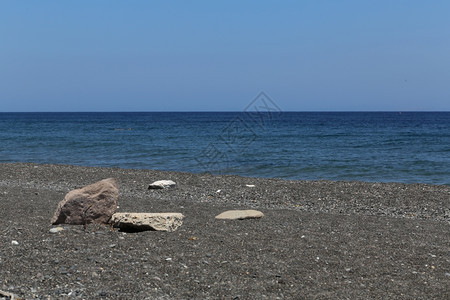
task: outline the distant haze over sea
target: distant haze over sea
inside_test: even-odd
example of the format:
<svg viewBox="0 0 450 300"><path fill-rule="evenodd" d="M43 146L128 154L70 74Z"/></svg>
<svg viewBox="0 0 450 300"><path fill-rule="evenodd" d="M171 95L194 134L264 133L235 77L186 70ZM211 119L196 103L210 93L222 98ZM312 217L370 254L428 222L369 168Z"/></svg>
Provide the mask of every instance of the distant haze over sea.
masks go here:
<svg viewBox="0 0 450 300"><path fill-rule="evenodd" d="M155 169L194 172L210 172L218 174L234 174L246 176L314 180L354 180L378 182L390 182L450 184L450 112L268 112L157 112L111 113L0 113L0 162L28 162L147 169Z"/></svg>

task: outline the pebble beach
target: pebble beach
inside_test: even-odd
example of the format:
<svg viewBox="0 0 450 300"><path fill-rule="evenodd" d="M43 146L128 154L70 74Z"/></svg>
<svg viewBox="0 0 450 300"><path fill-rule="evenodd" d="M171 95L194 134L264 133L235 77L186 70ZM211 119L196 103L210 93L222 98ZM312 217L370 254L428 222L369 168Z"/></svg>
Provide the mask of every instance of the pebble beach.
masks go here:
<svg viewBox="0 0 450 300"><path fill-rule="evenodd" d="M11 298L8 294L24 299L331 299L450 299L450 187L446 185L387 183L374 183L355 181L304 181L159 171L24 163L2 163L0 169L0 297ZM185 217L181 226L174 232L145 231L133 233L122 232L109 226L91 224L87 226L61 225L62 230L53 230L50 220L58 204L68 192L106 178L115 178L119 186L118 212L181 212ZM214 217L230 209L251 209L263 212L264 218L243 220L218 220ZM177 185L172 189L148 190L149 184L157 180L173 180Z"/></svg>

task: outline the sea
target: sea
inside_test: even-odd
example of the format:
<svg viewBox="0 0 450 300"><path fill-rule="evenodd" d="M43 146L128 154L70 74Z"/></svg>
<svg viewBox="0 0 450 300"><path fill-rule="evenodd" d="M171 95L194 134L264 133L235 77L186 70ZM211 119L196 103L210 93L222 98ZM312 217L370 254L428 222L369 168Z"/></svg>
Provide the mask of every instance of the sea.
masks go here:
<svg viewBox="0 0 450 300"><path fill-rule="evenodd" d="M230 174L245 176L305 180L335 180L379 182L421 183L450 185L450 112L284 112L276 110L260 111L224 112L132 112L0 113L0 163L21 162L164 170L199 173Z"/></svg>

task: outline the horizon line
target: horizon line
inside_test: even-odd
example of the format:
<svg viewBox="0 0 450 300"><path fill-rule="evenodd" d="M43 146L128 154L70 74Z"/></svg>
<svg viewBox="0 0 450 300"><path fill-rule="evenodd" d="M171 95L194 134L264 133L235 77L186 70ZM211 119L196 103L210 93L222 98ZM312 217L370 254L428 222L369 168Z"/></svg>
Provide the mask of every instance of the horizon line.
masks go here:
<svg viewBox="0 0 450 300"><path fill-rule="evenodd" d="M233 111L213 111L215 110L207 111L198 111L194 110L190 111L162 111L120 111L101 111L93 110L91 111L0 111L0 113L380 113L384 112L401 113L424 112L441 112L446 113L450 112L450 110L303 110L305 111L299 110L266 111L254 111L256 110L248 111L237 110Z"/></svg>

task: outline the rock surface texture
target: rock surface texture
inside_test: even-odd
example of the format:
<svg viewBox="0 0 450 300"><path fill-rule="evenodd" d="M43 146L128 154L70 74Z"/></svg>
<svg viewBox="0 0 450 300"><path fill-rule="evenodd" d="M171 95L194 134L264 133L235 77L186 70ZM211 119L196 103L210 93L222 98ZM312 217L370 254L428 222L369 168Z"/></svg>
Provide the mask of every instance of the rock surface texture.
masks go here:
<svg viewBox="0 0 450 300"><path fill-rule="evenodd" d="M182 225L182 221L184 217L182 213L116 213L111 217L111 222L113 226L121 229L125 231L144 231L148 230L173 232L180 226Z"/></svg>
<svg viewBox="0 0 450 300"><path fill-rule="evenodd" d="M251 219L256 218L261 218L265 215L261 212L256 210L230 210L224 212L220 214L215 217L216 219L233 220Z"/></svg>
<svg viewBox="0 0 450 300"><path fill-rule="evenodd" d="M108 178L82 188L70 191L58 205L51 222L53 225L62 224L82 225L85 224L94 223L107 224L112 216L116 211L119 193L116 180L112 178Z"/></svg>
<svg viewBox="0 0 450 300"><path fill-rule="evenodd" d="M175 187L176 183L174 181L170 180L158 180L160 181L156 181L149 185L148 189L162 189L171 188Z"/></svg>

